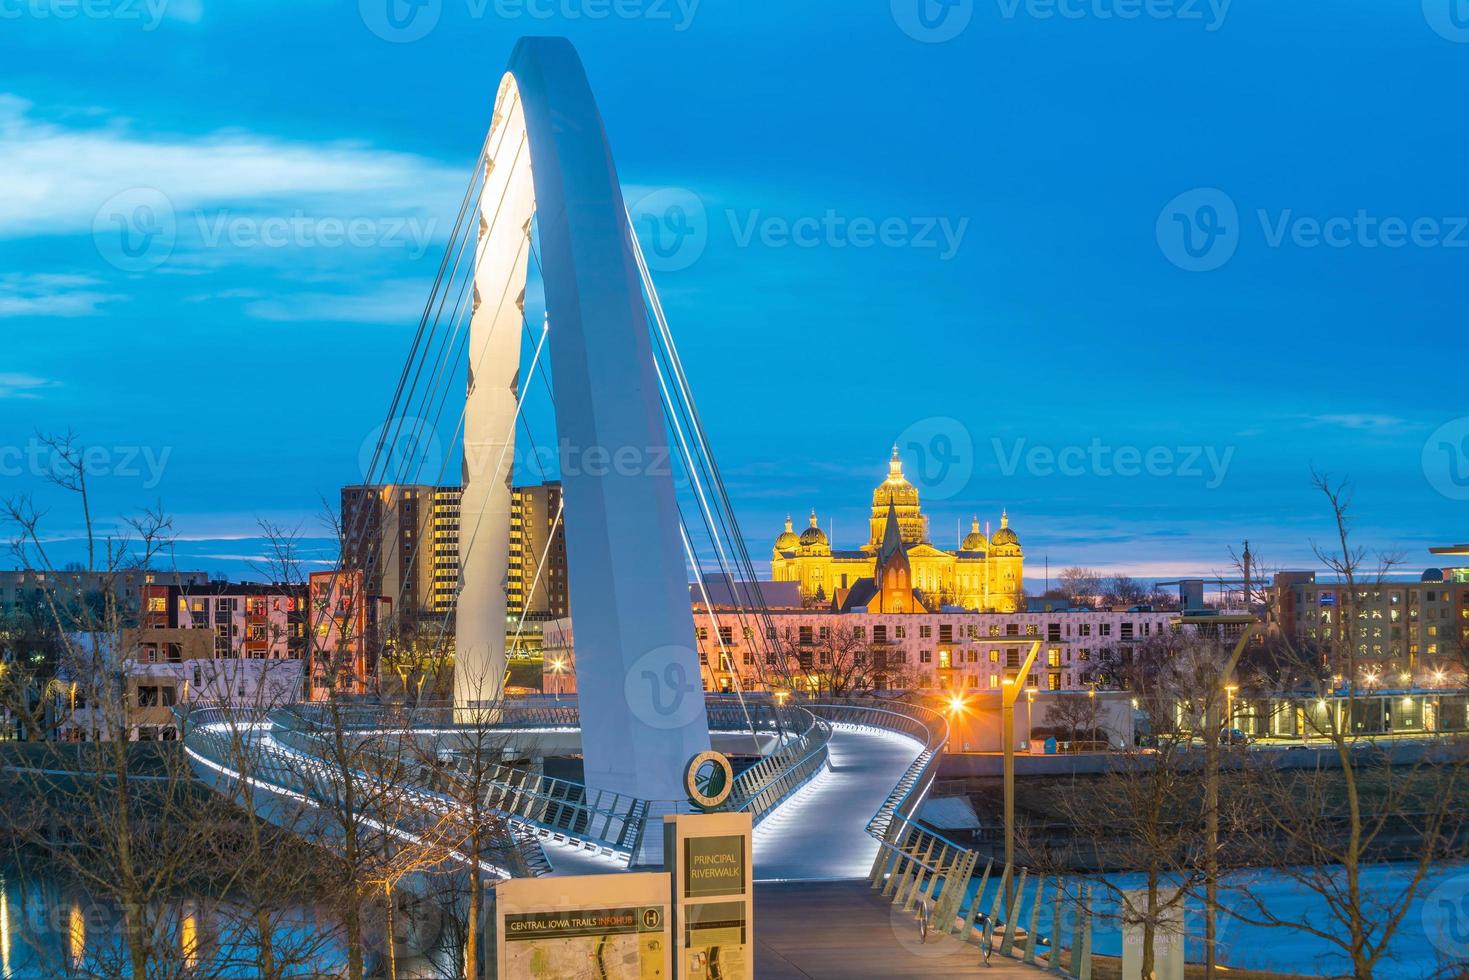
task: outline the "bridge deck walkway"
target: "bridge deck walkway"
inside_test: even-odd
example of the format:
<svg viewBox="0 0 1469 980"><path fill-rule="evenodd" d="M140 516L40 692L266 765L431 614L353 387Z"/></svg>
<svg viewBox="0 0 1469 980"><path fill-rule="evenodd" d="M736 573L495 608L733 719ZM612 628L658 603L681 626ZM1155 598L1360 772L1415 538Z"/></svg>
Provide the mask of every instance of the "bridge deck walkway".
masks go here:
<svg viewBox="0 0 1469 980"><path fill-rule="evenodd" d="M1048 971L994 953L987 968L978 945L931 934L926 942L920 942L915 912L898 910L861 881L762 883L755 889L755 975L763 980L842 980L849 978L987 977L991 980L1020 980L1045 976Z"/></svg>

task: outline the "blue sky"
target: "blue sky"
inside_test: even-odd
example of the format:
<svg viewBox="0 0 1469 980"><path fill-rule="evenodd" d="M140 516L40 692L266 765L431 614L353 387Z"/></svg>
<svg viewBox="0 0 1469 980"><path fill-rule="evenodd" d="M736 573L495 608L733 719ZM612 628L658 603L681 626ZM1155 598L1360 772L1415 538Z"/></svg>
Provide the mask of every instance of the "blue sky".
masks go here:
<svg viewBox="0 0 1469 980"><path fill-rule="evenodd" d="M180 565L248 575L258 518L317 533L322 506L360 475L360 450L382 419L515 40L524 33L566 33L583 54L634 212L657 223L681 206L695 232L655 266L661 292L752 551L763 556L786 511L834 522L838 545L855 546L891 443L901 442L941 546L973 512L994 522L1006 506L1040 577L1043 558L1165 577L1225 568L1228 547L1249 536L1268 564L1306 566L1329 517L1309 486L1312 465L1353 480L1360 540L1429 565L1427 546L1469 539L1469 407L1462 394L1469 202L1462 183L1469 133L1461 92L1469 61L1469 11L1460 0L1215 0L956 0L846 0L798 5L751 0L428 0L388 21L386 1L18 0L0 7L0 180L0 480L55 506L47 530L65 540L79 523L39 476L32 433L70 428L98 451L96 511L112 516L158 500L176 519ZM166 256L121 254L109 218L144 207L170 218Z"/></svg>

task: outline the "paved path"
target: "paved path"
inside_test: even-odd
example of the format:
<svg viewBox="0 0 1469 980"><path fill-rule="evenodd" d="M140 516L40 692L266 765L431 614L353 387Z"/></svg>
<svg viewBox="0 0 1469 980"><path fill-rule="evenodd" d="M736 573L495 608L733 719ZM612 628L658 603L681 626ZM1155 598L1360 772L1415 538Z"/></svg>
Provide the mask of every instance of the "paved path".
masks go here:
<svg viewBox="0 0 1469 980"><path fill-rule="evenodd" d="M956 938L931 936L926 944L919 941L915 912L902 913L869 889L865 882L760 883L755 889L755 975L763 980L844 980L851 978L987 977L991 980L1017 980L1044 977L1048 971L994 954L987 968L976 944L962 945Z"/></svg>
<svg viewBox="0 0 1469 980"><path fill-rule="evenodd" d="M764 820L754 833L755 878L769 880L823 880L863 878L870 872L878 846L865 827L923 748L915 739L871 729L836 726L830 744L830 767Z"/></svg>

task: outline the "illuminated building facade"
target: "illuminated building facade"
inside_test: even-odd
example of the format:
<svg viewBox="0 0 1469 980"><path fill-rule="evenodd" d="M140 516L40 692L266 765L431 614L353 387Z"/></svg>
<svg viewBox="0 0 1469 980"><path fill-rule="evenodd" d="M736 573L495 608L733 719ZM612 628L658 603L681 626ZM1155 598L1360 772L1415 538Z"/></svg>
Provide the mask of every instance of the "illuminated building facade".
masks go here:
<svg viewBox="0 0 1469 980"><path fill-rule="evenodd" d="M365 569L367 591L393 599L399 616L406 622L445 617L454 611L461 570L461 488L457 486L388 484L347 486L341 490L341 511L344 567ZM522 620L531 623L570 614L561 484L549 482L512 488L511 495L509 552L506 582L508 633L520 632L521 641L533 640L538 632L519 628Z"/></svg>
<svg viewBox="0 0 1469 980"><path fill-rule="evenodd" d="M858 550L834 550L812 511L809 526L797 535L789 517L772 550L772 579L798 583L804 603L810 607L852 610L859 602L871 611L922 612L954 607L983 612L1014 612L1023 607L1023 549L1006 513L1002 513L999 530L988 536L975 517L956 551L942 550L931 544L917 489L904 477L902 461L895 446L886 479L873 490L868 541ZM883 604L897 599L904 568L915 599L905 610ZM895 536L889 534L889 523L895 524ZM874 596L880 608L870 607Z"/></svg>
<svg viewBox="0 0 1469 980"><path fill-rule="evenodd" d="M1290 639L1323 643L1349 632L1366 684L1386 686L1429 682L1461 670L1464 652L1469 649L1469 568L1436 568L1425 571L1419 581L1394 580L1368 585L1359 584L1354 597L1343 582L1318 582L1314 572L1281 572L1275 578L1271 628Z"/></svg>
<svg viewBox="0 0 1469 980"><path fill-rule="evenodd" d="M1092 669L1103 653L1178 631L1176 612L1079 610L1042 613L878 613L770 608L768 625L748 609L695 602L694 616L703 687L708 691L765 690L762 676L774 676L781 653L793 659L797 675L806 674L814 691L832 666L829 659L860 655L870 659L859 672L868 686L925 690L998 691L1005 676L1015 677L1031 642L1043 644L1025 684L1040 690L1077 690L1093 683ZM547 623L545 635L546 691L574 692L574 640L569 619Z"/></svg>

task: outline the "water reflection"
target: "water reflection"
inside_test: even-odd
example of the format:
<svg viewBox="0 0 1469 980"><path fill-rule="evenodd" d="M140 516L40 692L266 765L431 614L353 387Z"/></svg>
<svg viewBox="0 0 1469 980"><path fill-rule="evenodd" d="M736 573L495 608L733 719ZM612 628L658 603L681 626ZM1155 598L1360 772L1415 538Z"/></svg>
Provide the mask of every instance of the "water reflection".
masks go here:
<svg viewBox="0 0 1469 980"><path fill-rule="evenodd" d="M202 895L182 895L147 910L147 928L155 939L149 951L149 976L228 980L260 977L263 947L268 946L273 975L296 978L346 974L346 958L340 923L318 908L302 907L273 910L261 919L234 900ZM95 897L45 862L0 866L0 980L54 980L58 978L110 978L131 975L125 918L115 904ZM400 893L393 925L398 938L396 964L399 980L455 976L461 951L452 948L454 928L447 927L433 903L417 902ZM365 923L368 976L384 977L388 967L382 902L369 909Z"/></svg>
<svg viewBox="0 0 1469 980"><path fill-rule="evenodd" d="M0 980L11 980L12 976L11 963L11 936L8 892L6 876L0 874Z"/></svg>

